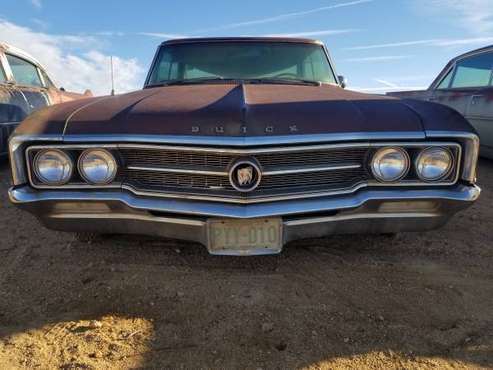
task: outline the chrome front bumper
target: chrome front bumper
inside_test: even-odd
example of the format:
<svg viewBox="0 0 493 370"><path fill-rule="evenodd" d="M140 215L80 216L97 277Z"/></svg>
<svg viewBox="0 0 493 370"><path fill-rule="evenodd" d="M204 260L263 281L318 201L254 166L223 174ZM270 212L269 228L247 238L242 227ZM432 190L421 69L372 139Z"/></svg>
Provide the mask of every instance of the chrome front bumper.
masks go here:
<svg viewBox="0 0 493 370"><path fill-rule="evenodd" d="M372 233L387 233L430 230L444 225L452 215L470 205L479 197L480 189L476 186L457 185L453 188L425 189L361 190L355 194L344 196L244 205L226 204L192 200L140 197L124 191L39 191L26 186L10 188L9 193L11 201L18 206L36 215L45 226L56 230L78 232L91 232L111 234L143 234L199 242L207 247L207 220L211 218L228 218L247 219L267 217L283 217L283 244L297 239L322 237L333 234ZM236 254L232 251L226 254Z"/></svg>

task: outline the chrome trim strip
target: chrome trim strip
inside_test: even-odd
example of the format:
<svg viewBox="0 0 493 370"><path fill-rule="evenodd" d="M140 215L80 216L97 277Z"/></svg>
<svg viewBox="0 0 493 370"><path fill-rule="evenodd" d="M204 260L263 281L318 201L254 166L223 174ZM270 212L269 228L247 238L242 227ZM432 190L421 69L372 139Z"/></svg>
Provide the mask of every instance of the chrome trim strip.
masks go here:
<svg viewBox="0 0 493 370"><path fill-rule="evenodd" d="M126 143L122 144L107 144L103 143L99 144L72 144L38 145L30 146L28 150L51 148L64 149L108 148L113 149L132 149L136 148L143 149L169 150L182 151L202 152L223 154L240 155L250 155L276 153L286 153L312 151L330 149L369 148L376 148L386 146L415 147L423 147L437 145L448 146L459 146L456 142L386 142L369 143L371 142L351 143L326 144L314 145L302 145L290 147L288 146L263 148L243 149L234 149L211 147L195 147L166 145L138 144L130 144Z"/></svg>
<svg viewBox="0 0 493 370"><path fill-rule="evenodd" d="M342 190L323 192L286 194L281 196L262 196L252 197L245 199L234 197L229 197L209 195L202 195L180 192L174 193L170 192L140 191L129 185L115 184L103 186L87 185L67 185L58 187L54 186L37 185L32 181L30 165L28 158L30 150L36 150L43 149L47 147L60 149L81 149L97 147L108 148L119 148L123 147L130 148L147 148L151 147L160 149L171 148L175 150L188 150L188 147L180 147L154 146L135 144L105 144L99 145L95 144L87 145L57 145L50 146L40 145L28 147L26 151L26 160L28 164L28 175L31 186L36 189L92 189L119 188L126 190L136 195L151 197L213 201L218 202L242 204L251 204L305 198L310 198L349 194L367 186L382 187L407 187L428 186L441 187L453 185L458 181L460 171L456 170L456 176L453 181L437 183L409 182L385 183L370 180L370 181L360 183L351 188ZM301 151L332 148L360 147L375 148L385 146L416 147L444 146L457 148L458 156L458 163L460 163L461 155L461 146L453 142L400 143L392 142L383 142L381 143L350 143L346 145L342 144L331 144L293 148L285 147L264 149L242 150L232 150L236 153L241 153L241 155L249 154L291 151ZM193 150L215 151L215 148L190 148ZM226 149L221 149L219 153L231 153Z"/></svg>
<svg viewBox="0 0 493 370"><path fill-rule="evenodd" d="M164 144L168 143L188 145L214 145L222 147L234 147L293 144L300 145L307 143L339 142L378 140L414 140L425 139L426 137L423 131L383 132L363 132L296 135L245 137L212 136L174 135L133 135L127 134L117 135L113 134L109 135L64 135L64 142L69 143L119 142L138 143L159 143Z"/></svg>
<svg viewBox="0 0 493 370"><path fill-rule="evenodd" d="M387 213L369 212L365 212L367 213L350 214L330 216L326 217L306 218L295 220L285 221L283 225L287 227L296 226L300 226L312 224L317 223L340 221L349 220L370 219L403 218L430 217L440 217L441 215L436 212L399 212Z"/></svg>
<svg viewBox="0 0 493 370"><path fill-rule="evenodd" d="M203 221L181 218L174 218L164 217L149 215L131 214L123 213L100 213L102 214L94 213L56 213L51 215L50 214L50 218L68 219L73 218L90 219L99 220L111 219L128 220L135 220L170 223L180 225L184 225L202 227L207 223Z"/></svg>
<svg viewBox="0 0 493 370"><path fill-rule="evenodd" d="M353 165L329 166L322 167L304 168L286 170L270 171L263 172L262 175L265 176L282 175L289 174L310 173L330 171L340 170L355 169L359 169L363 165L355 164Z"/></svg>
<svg viewBox="0 0 493 370"><path fill-rule="evenodd" d="M224 203L239 204L250 204L274 202L278 201L299 199L302 198L310 198L349 194L353 193L359 189L368 186L366 183L361 183L352 188L336 191L309 193L302 193L304 194L297 193L278 196L251 197L246 199L231 197L207 195L201 195L186 193L155 192L141 191L136 189L129 185L122 185L122 189L127 190L135 195L160 198L183 199L220 202Z"/></svg>
<svg viewBox="0 0 493 370"><path fill-rule="evenodd" d="M107 100L113 96L107 96L105 97L100 97L90 102L87 102L75 110L69 115L65 121L64 127L62 133L65 136L66 131L68 127L70 120L76 115L80 112L89 107L105 100Z"/></svg>
<svg viewBox="0 0 493 370"><path fill-rule="evenodd" d="M190 174L216 176L222 176L227 177L229 176L228 172L205 171L197 170L180 169L174 168L165 167L161 168L149 167L129 166L125 169L132 170L137 170L153 172L173 173L184 174Z"/></svg>
<svg viewBox="0 0 493 370"><path fill-rule="evenodd" d="M354 165L330 166L322 167L304 168L286 170L272 171L268 171L262 172L262 176L270 176L290 174L307 173L352 169L357 169L363 166L356 164ZM208 171L180 169L165 167L161 168L133 166L129 166L125 169L133 170L137 170L155 172L172 173L205 175L216 176L229 177L229 172Z"/></svg>

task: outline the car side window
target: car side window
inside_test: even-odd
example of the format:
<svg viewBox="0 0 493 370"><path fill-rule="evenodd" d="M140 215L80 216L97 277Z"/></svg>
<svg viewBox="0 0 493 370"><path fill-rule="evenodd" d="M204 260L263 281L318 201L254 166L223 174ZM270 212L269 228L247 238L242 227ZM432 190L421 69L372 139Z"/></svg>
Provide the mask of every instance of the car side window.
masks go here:
<svg viewBox="0 0 493 370"><path fill-rule="evenodd" d="M17 84L27 86L44 87L41 80L36 66L25 60L12 55L6 54L7 60L9 64L12 71L13 76Z"/></svg>
<svg viewBox="0 0 493 370"><path fill-rule="evenodd" d="M442 89L440 90L447 89L450 87L450 83L452 78L454 69L453 68L449 70L449 71L439 84L437 87L437 89Z"/></svg>
<svg viewBox="0 0 493 370"><path fill-rule="evenodd" d="M0 83L3 83L7 82L7 76L3 65L2 64L2 60L0 57Z"/></svg>
<svg viewBox="0 0 493 370"><path fill-rule="evenodd" d="M45 87L50 88L55 87L52 81L44 70L40 68L40 71L42 75L44 82Z"/></svg>
<svg viewBox="0 0 493 370"><path fill-rule="evenodd" d="M7 78L6 80L6 75L4 71L2 66L0 64L0 82L6 82Z"/></svg>
<svg viewBox="0 0 493 370"><path fill-rule="evenodd" d="M457 64L455 73L451 87L453 88L482 87L490 86L493 73L493 53L485 53L473 56L460 61Z"/></svg>

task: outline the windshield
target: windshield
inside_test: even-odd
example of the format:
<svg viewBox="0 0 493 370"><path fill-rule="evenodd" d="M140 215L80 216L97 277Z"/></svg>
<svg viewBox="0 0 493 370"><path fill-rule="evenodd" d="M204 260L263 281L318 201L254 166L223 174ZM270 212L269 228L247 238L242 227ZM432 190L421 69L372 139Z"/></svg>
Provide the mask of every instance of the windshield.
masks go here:
<svg viewBox="0 0 493 370"><path fill-rule="evenodd" d="M263 80L261 79L292 81L308 81L326 83L337 83L328 59L322 46L317 44L277 42L199 42L170 45L166 45L160 48L154 66L147 84L149 86L160 85L176 81L204 81L217 79L250 80Z"/></svg>

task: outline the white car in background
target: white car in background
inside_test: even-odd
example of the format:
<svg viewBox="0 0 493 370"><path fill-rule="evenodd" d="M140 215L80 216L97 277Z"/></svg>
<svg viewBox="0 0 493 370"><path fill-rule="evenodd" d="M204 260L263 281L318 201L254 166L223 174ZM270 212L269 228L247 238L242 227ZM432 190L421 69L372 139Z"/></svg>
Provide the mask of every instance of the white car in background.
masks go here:
<svg viewBox="0 0 493 370"><path fill-rule="evenodd" d="M88 90L83 94L67 92L62 88L57 88L48 75L46 71L38 61L23 50L4 43L0 43L0 155L7 154L7 148L8 138L22 120L35 111L46 106L92 96L92 93Z"/></svg>

